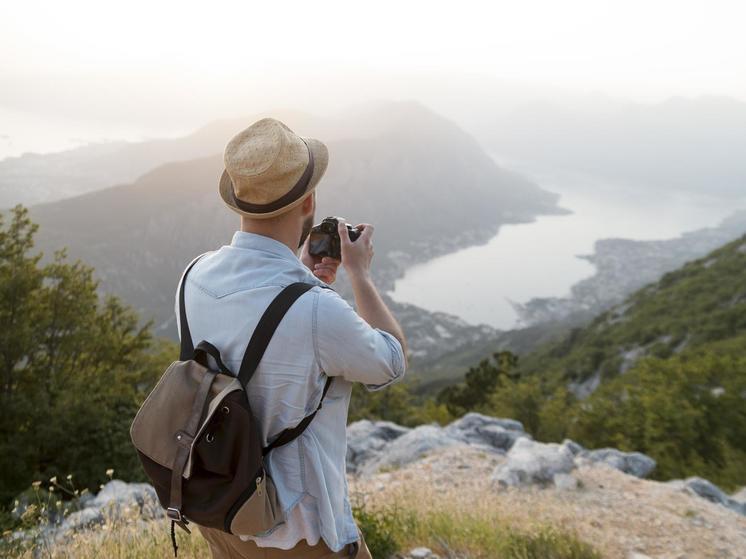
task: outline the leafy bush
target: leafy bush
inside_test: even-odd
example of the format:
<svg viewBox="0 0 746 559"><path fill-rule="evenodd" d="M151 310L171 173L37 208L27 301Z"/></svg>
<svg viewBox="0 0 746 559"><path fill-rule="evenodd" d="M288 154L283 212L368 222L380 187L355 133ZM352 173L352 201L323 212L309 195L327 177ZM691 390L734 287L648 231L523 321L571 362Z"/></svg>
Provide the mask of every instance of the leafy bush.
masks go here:
<svg viewBox="0 0 746 559"><path fill-rule="evenodd" d="M373 511L368 510L363 506L354 506L353 515L358 526L362 532L373 559L388 559L391 555L400 550L402 532L406 530L406 524L411 524L411 519L405 519L401 511L395 507L390 507Z"/></svg>
<svg viewBox="0 0 746 559"><path fill-rule="evenodd" d="M57 252L49 264L41 264L42 254L31 254L36 226L30 222L26 210L20 206L12 210L7 226L0 215L0 358L3 372L0 378L0 464L0 505L7 505L10 499L34 480L73 473L82 485L94 490L103 480L102 473L112 466L126 479L140 479L143 475L128 436L129 425L144 396L175 353L175 345L156 342L151 335L149 323L141 326L135 312L114 297L99 298L92 269L77 261L69 264L64 251Z"/></svg>
<svg viewBox="0 0 746 559"><path fill-rule="evenodd" d="M491 393L515 379L514 370L517 364L517 357L508 351L493 353L492 359L483 359L476 366L470 367L463 382L443 388L437 396L437 402L445 405L452 416L458 417L471 410L480 410L488 404Z"/></svg>
<svg viewBox="0 0 746 559"><path fill-rule="evenodd" d="M746 399L746 358L742 355L723 355L701 349L668 359L647 358L623 376L604 385L581 405L576 407L569 433L572 438L591 447L610 445L629 450L637 450L651 455L658 463L654 476L662 480L697 475L706 477L726 487L734 487L746 483Z"/></svg>
<svg viewBox="0 0 746 559"><path fill-rule="evenodd" d="M434 422L441 424L451 421L453 417L444 405L427 396L416 395L417 383L405 378L402 382L396 383L382 390L369 392L362 384L356 383L353 388L349 410L348 421L352 422L362 419L391 421L404 426L412 426Z"/></svg>

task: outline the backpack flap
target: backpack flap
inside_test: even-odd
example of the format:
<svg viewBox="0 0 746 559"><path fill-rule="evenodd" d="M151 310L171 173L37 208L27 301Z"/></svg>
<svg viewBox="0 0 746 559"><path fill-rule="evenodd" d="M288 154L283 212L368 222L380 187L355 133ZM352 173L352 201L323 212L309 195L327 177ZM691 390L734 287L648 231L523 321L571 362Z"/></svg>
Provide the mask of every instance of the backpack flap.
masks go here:
<svg viewBox="0 0 746 559"><path fill-rule="evenodd" d="M131 425L130 434L132 441L138 452L165 468L173 469L179 446L179 434L187 425L196 395L208 370L204 365L193 360L173 362L166 371L140 408ZM219 403L230 391L243 389L235 377L209 372L215 377L210 387L206 405L199 422L200 430L208 418L219 407ZM183 476L187 478L191 475L191 460L189 460Z"/></svg>
<svg viewBox="0 0 746 559"><path fill-rule="evenodd" d="M238 378L232 377L222 390L215 395L209 403L207 411L203 418L201 419L200 426L192 442L188 459L185 468L183 476L188 479L191 475L192 464L193 460L194 446L203 434L205 429L209 424L215 413L224 408L224 400L230 394L236 391L242 391L243 388ZM221 385L226 383L224 381Z"/></svg>

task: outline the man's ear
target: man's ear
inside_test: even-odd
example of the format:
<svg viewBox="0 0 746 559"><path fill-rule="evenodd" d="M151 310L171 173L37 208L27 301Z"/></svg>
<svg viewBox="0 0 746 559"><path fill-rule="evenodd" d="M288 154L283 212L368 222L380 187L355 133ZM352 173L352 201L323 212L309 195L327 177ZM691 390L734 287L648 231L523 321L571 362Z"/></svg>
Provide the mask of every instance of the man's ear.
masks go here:
<svg viewBox="0 0 746 559"><path fill-rule="evenodd" d="M303 215L311 215L315 208L315 190L303 201L301 206Z"/></svg>

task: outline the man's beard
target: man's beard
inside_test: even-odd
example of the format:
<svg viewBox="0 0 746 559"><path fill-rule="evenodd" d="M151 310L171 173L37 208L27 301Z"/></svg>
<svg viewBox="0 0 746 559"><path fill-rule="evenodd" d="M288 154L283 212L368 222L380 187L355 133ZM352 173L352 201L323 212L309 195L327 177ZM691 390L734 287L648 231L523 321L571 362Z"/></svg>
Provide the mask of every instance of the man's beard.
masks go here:
<svg viewBox="0 0 746 559"><path fill-rule="evenodd" d="M314 220L314 214L312 214L305 219L303 224L302 231L298 248L302 247L311 230L313 226Z"/></svg>

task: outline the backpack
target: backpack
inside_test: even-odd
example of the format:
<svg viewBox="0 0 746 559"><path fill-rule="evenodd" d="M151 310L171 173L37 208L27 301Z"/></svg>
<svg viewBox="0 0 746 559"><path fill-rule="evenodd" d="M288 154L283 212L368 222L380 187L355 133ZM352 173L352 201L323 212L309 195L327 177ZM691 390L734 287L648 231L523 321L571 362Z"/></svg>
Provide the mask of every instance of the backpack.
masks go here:
<svg viewBox="0 0 746 559"><path fill-rule="evenodd" d="M262 447L259 424L252 413L247 394L249 383L280 321L295 301L314 286L300 281L287 286L275 297L262 316L248 343L237 376L224 365L217 347L204 340L193 346L185 309L184 293L187 275L199 258L188 266L181 283L179 298L181 334L180 358L168 367L137 413L131 425L130 436L142 465L171 521L171 538L175 557L177 552L174 528L175 523L189 533L188 521L236 535L255 535L270 530L284 520L273 481L264 468L264 457L273 449L291 442L305 430L321 407L333 378L327 378L318 407L294 427L285 429L266 447ZM217 371L209 367L207 355L217 362Z"/></svg>

